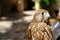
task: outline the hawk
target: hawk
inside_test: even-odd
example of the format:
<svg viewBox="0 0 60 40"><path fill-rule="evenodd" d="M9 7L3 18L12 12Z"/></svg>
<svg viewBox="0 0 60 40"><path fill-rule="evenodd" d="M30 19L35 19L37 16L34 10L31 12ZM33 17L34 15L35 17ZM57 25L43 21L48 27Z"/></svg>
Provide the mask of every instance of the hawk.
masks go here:
<svg viewBox="0 0 60 40"><path fill-rule="evenodd" d="M30 40L52 40L53 38L53 36L50 26L45 23L45 22L50 16L48 11L46 10L38 10L34 16L34 17L27 30L27 39Z"/></svg>

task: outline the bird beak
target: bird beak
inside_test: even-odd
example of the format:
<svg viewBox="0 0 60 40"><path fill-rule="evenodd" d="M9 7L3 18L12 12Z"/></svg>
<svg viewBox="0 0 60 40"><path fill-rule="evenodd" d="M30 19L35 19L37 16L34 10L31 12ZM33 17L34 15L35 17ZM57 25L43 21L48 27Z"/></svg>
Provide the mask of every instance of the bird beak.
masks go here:
<svg viewBox="0 0 60 40"><path fill-rule="evenodd" d="M48 11L46 14L46 15L49 19L50 17L50 15Z"/></svg>
<svg viewBox="0 0 60 40"><path fill-rule="evenodd" d="M49 19L50 17L49 13L48 15L47 15Z"/></svg>

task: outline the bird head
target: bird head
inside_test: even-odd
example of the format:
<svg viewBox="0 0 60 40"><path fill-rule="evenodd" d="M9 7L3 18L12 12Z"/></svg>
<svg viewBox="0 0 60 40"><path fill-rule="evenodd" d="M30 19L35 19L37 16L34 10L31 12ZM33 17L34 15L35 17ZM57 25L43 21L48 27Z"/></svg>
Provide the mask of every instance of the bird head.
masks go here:
<svg viewBox="0 0 60 40"><path fill-rule="evenodd" d="M37 11L34 17L35 20L38 21L45 21L49 18L50 18L49 12L46 10L41 10Z"/></svg>

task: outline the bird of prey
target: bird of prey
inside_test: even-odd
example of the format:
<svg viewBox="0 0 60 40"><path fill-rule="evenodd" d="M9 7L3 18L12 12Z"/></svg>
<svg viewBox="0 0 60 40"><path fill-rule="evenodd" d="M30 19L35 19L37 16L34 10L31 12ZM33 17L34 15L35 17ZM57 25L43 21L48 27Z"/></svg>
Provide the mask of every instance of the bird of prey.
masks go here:
<svg viewBox="0 0 60 40"><path fill-rule="evenodd" d="M45 23L45 22L50 16L48 11L46 10L40 10L36 11L36 14L35 14L33 19L28 28L27 29L27 39L30 40L52 40L53 38L53 36L50 26Z"/></svg>

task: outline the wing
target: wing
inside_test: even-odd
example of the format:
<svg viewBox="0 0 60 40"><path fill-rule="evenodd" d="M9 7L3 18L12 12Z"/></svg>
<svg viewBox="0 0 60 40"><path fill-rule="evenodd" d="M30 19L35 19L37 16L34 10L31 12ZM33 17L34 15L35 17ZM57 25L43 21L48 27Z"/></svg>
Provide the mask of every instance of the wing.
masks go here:
<svg viewBox="0 0 60 40"><path fill-rule="evenodd" d="M31 28L34 26L33 23L31 23L28 28L27 31L27 39L30 40L32 39L31 34Z"/></svg>
<svg viewBox="0 0 60 40"><path fill-rule="evenodd" d="M45 28L47 33L48 34L50 39L53 40L53 34L51 29L50 26L48 26Z"/></svg>
<svg viewBox="0 0 60 40"><path fill-rule="evenodd" d="M31 30L29 28L27 31L27 39L30 40L31 38Z"/></svg>

